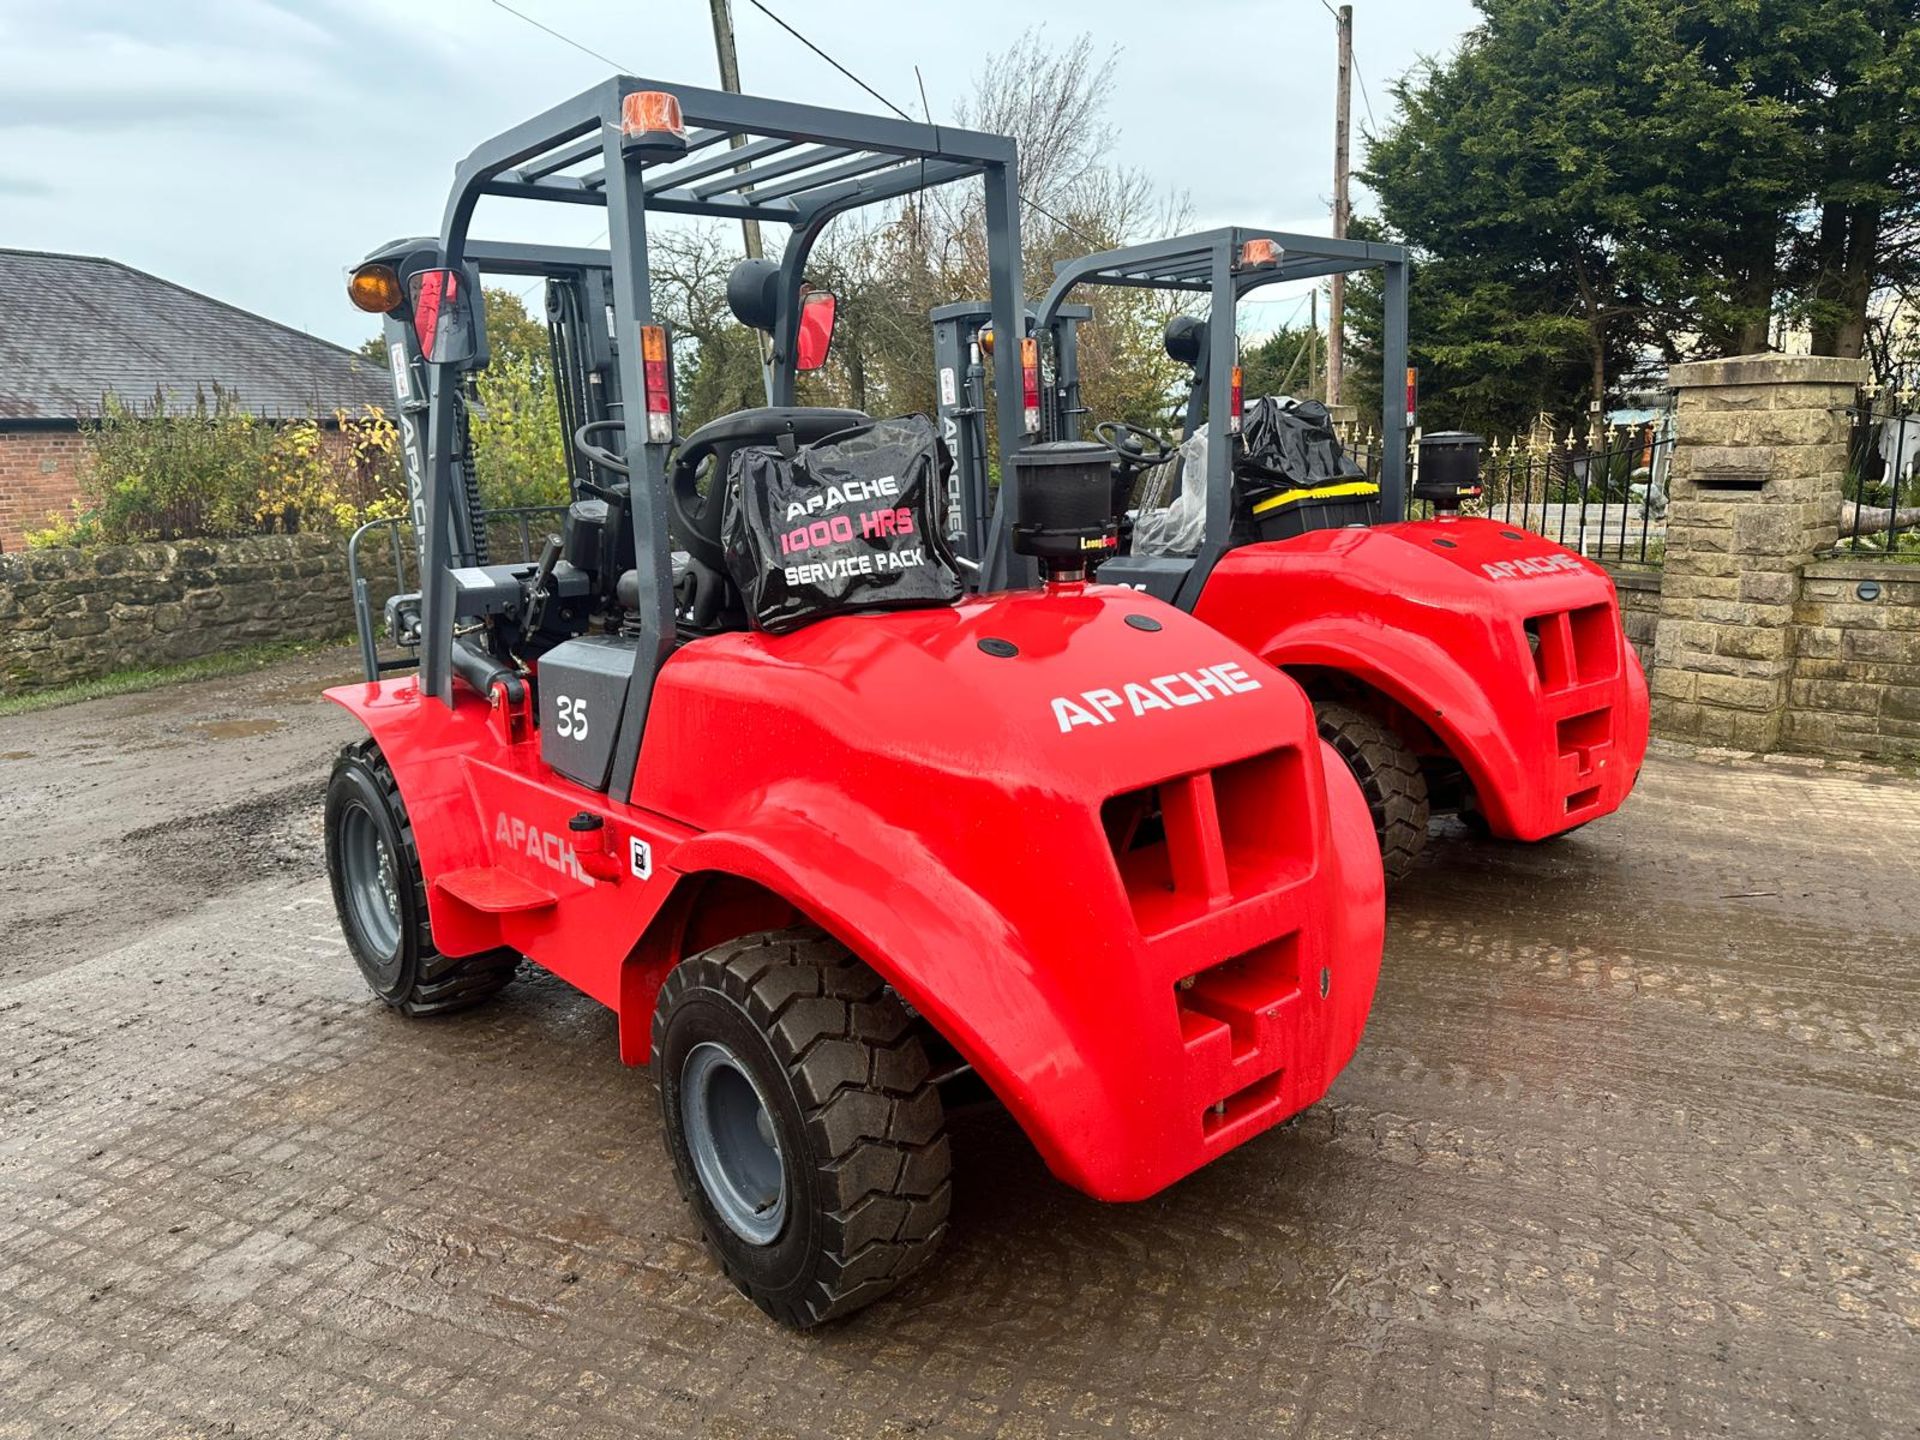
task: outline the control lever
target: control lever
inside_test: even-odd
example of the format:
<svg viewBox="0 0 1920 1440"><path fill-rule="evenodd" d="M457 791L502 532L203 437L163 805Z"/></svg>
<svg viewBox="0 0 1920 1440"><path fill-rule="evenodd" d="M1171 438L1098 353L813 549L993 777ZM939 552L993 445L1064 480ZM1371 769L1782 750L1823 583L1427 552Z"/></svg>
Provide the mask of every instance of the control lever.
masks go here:
<svg viewBox="0 0 1920 1440"><path fill-rule="evenodd" d="M564 546L560 536L549 533L535 571L529 583L529 595L522 632L529 635L536 633L541 627L547 602L550 598L552 577Z"/></svg>

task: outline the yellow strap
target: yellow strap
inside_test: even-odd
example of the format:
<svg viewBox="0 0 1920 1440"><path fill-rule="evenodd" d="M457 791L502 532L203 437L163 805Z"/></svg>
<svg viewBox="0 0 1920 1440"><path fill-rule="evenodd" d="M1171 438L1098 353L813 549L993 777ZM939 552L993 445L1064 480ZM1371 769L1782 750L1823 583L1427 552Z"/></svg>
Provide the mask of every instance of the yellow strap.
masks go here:
<svg viewBox="0 0 1920 1440"><path fill-rule="evenodd" d="M1258 502L1252 508L1252 513L1258 515L1283 505L1307 499L1326 499L1379 494L1379 487L1376 483L1363 481L1313 488L1291 490Z"/></svg>

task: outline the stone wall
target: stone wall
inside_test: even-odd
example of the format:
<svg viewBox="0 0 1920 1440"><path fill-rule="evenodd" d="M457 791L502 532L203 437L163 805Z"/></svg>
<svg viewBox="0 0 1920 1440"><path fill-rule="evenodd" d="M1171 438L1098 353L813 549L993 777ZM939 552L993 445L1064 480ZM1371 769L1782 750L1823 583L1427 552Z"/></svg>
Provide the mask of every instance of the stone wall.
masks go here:
<svg viewBox="0 0 1920 1440"><path fill-rule="evenodd" d="M278 536L234 541L198 541L111 548L94 552L54 549L0 556L0 694L13 694L65 684L125 669L169 664L262 643L341 638L353 624L343 539L309 536Z"/></svg>
<svg viewBox="0 0 1920 1440"><path fill-rule="evenodd" d="M1662 579L1660 571L1614 569L1610 568L1615 582L1625 633L1638 654L1644 667L1652 667L1660 611Z"/></svg>
<svg viewBox="0 0 1920 1440"><path fill-rule="evenodd" d="M1831 560L1808 565L1795 609L1794 661L1784 741L1788 748L1825 753L1856 753L1890 760L1920 757L1920 564Z"/></svg>
<svg viewBox="0 0 1920 1440"><path fill-rule="evenodd" d="M85 447L81 435L73 429L28 428L0 431L0 553L11 553L24 549L26 531L45 529L51 516L65 513L78 493L78 478Z"/></svg>

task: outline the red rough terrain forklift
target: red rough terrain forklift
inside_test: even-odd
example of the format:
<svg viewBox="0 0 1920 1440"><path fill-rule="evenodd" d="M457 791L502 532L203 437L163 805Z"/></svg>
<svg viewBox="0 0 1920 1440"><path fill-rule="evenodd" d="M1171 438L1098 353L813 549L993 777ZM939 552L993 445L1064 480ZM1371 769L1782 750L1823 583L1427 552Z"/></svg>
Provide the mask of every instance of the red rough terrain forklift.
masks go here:
<svg viewBox="0 0 1920 1440"><path fill-rule="evenodd" d="M1377 481L1345 456L1323 410L1270 397L1243 406L1235 329L1239 301L1267 285L1377 267L1384 273L1384 374L1407 371L1406 252L1397 246L1226 228L1065 261L1020 334L1021 434L1067 444L1082 439L1079 327L1093 312L1069 300L1083 286L1132 286L1206 298L1206 316L1179 315L1167 326L1166 351L1192 372L1180 444L1128 424L1103 421L1093 431L1111 455L1121 541L1097 575L1163 599L1237 640L1298 681L1314 701L1321 730L1364 788L1389 881L1405 877L1428 842L1430 814L1449 811L1495 838L1542 842L1617 810L1635 783L1648 741L1649 701L1640 662L1623 635L1614 583L1602 567L1536 533L1460 512L1479 492L1477 438L1452 433L1424 437L1414 498L1432 508L1430 519L1406 519L1409 407L1387 386ZM1014 549L1003 493L997 507L987 485L984 358L993 361L993 392L1006 409L994 334L1009 334L987 307L971 301L933 311L939 415L958 462L951 535L985 589L1023 583L1031 564Z"/></svg>
<svg viewBox="0 0 1920 1440"><path fill-rule="evenodd" d="M1015 146L1003 137L617 77L485 143L460 165L439 236L385 245L352 273L350 296L383 319L399 406L417 548L386 532L420 587L387 600L383 641L353 545L366 681L329 691L369 732L336 763L325 806L327 862L344 933L373 992L408 1016L452 1011L492 996L527 958L616 1011L621 1058L654 1068L669 1157L710 1248L735 1285L778 1320L803 1327L858 1309L922 1266L944 1233L951 1188L942 1091L973 1080L1005 1106L1058 1177L1103 1200L1146 1197L1318 1100L1355 1050L1376 984L1383 932L1382 874L1362 793L1319 739L1303 692L1212 628L1135 590L1087 583L1084 556L1112 536L1108 469L1019 453L1018 367L1002 365L1017 551L1045 563L1046 584L969 599L939 534L949 461L931 420L794 406L795 371L824 352L827 305L804 297L806 253L836 214L974 178L985 186L995 315L1010 327L1020 292ZM484 363L481 272L549 279L557 347L578 347L569 407L572 500L537 553L500 563L474 484L467 382ZM671 339L651 314L647 227L661 213L789 226L781 262L744 271L733 299L772 331L771 403L677 433ZM609 248L580 250L470 239L476 205L491 197L606 206Z"/></svg>

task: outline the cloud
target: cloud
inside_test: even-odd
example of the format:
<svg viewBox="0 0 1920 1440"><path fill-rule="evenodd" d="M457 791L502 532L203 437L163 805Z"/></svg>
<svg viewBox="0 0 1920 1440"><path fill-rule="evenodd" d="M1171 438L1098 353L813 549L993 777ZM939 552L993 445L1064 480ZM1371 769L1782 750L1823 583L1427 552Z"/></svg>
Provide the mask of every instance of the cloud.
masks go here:
<svg viewBox="0 0 1920 1440"><path fill-rule="evenodd" d="M41 199L53 197L58 191L51 185L35 178L0 175L0 196L19 199Z"/></svg>
<svg viewBox="0 0 1920 1440"><path fill-rule="evenodd" d="M352 107L363 109L411 86L438 87L450 77L439 45L414 39L374 0L305 0L300 8L257 0L188 0L180 5L138 6L71 0L65 6L36 8L0 22L0 128L80 135L118 134L137 147L145 133L271 127L299 133L327 126Z"/></svg>

